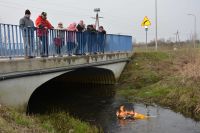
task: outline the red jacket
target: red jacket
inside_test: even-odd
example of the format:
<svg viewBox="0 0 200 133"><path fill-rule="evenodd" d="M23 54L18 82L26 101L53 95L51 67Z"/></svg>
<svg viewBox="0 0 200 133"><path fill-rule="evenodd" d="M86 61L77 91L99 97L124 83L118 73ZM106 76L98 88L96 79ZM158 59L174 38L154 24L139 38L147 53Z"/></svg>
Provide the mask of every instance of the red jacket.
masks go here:
<svg viewBox="0 0 200 133"><path fill-rule="evenodd" d="M40 37L48 34L48 29L54 28L53 27L48 20L42 18L42 16L38 16L38 17L35 22L36 27L38 28L37 33L38 37Z"/></svg>

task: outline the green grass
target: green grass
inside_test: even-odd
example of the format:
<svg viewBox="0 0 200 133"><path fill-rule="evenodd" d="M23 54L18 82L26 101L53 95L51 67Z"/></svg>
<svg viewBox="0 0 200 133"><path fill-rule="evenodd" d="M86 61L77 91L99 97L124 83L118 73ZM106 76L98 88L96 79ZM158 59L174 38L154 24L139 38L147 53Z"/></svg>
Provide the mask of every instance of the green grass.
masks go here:
<svg viewBox="0 0 200 133"><path fill-rule="evenodd" d="M72 117L70 117L68 113L61 112L59 113L54 113L49 115L41 116L40 117L41 122L44 123L43 126L45 128L49 131L55 131L57 133L66 133L66 131L73 131L75 133L96 133L101 131L97 128L98 127L92 126L89 123L83 122L79 120Z"/></svg>
<svg viewBox="0 0 200 133"><path fill-rule="evenodd" d="M41 127L37 118L33 117L26 116L25 114L20 113L13 109L9 109L3 106L1 106L0 109L0 132L7 133L12 133L29 132L39 133L42 132L46 132L46 130Z"/></svg>
<svg viewBox="0 0 200 133"><path fill-rule="evenodd" d="M0 132L5 133L19 133L23 132L40 133L66 133L70 132L77 133L97 133L104 132L100 129L99 129L95 126L93 126L88 123L79 120L72 117L67 113L61 112L57 113L53 113L49 115L45 115L39 116L41 115L32 116L28 116L22 113L17 112L16 110L7 108L8 107L1 106L0 109Z"/></svg>

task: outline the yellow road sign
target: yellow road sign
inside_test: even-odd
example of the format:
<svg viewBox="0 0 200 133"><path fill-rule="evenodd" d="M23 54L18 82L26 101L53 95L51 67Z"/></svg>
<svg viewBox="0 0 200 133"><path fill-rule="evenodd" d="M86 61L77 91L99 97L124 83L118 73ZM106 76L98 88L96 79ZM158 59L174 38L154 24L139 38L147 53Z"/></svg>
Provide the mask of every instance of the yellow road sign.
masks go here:
<svg viewBox="0 0 200 133"><path fill-rule="evenodd" d="M151 23L147 16L146 15L141 25L143 27L152 25L151 24Z"/></svg>

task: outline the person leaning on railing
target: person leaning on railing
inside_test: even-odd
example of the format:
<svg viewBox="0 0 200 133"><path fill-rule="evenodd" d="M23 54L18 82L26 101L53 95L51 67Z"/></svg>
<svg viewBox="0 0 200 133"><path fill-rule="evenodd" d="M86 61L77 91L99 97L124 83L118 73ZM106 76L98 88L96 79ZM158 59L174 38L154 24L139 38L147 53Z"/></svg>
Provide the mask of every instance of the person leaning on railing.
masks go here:
<svg viewBox="0 0 200 133"><path fill-rule="evenodd" d="M28 9L25 11L25 15L24 17L20 19L19 24L20 28L22 31L23 38L24 44L25 54L25 58L33 58L34 56L34 30L35 29L33 21L30 19L31 13Z"/></svg>
<svg viewBox="0 0 200 133"><path fill-rule="evenodd" d="M105 42L106 38L106 32L103 27L104 26L100 26L98 30L97 41L98 39L98 52L100 53L104 53Z"/></svg>
<svg viewBox="0 0 200 133"><path fill-rule="evenodd" d="M51 24L47 19L47 14L46 12L42 12L40 16L39 15L35 22L37 29L37 36L38 36L42 46L39 47L41 47L40 50L41 57L48 57L48 44L49 46L48 37L48 31L49 29L53 29L54 28Z"/></svg>
<svg viewBox="0 0 200 133"><path fill-rule="evenodd" d="M54 43L56 48L56 52L59 57L62 57L62 52L61 54L62 50L63 45L64 47L65 39L64 41L65 37L65 31L66 31L63 26L63 23L61 22L59 22L57 28L56 33L56 37L54 39Z"/></svg>
<svg viewBox="0 0 200 133"><path fill-rule="evenodd" d="M80 21L76 28L77 28L78 31L76 33L76 38L78 46L76 52L77 55L82 55L80 54L84 55L85 53L85 48L86 44L85 33L84 35L85 32L84 31L86 30L85 25L83 20L80 20Z"/></svg>
<svg viewBox="0 0 200 133"><path fill-rule="evenodd" d="M76 23L74 23L70 24L67 28L67 33L68 31L67 36L67 52L69 56L75 56L77 47L76 42L76 31L77 33Z"/></svg>
<svg viewBox="0 0 200 133"><path fill-rule="evenodd" d="M98 50L97 49L97 34L96 25L92 24L91 27L91 35L90 33L91 37L91 49L90 54L97 54Z"/></svg>

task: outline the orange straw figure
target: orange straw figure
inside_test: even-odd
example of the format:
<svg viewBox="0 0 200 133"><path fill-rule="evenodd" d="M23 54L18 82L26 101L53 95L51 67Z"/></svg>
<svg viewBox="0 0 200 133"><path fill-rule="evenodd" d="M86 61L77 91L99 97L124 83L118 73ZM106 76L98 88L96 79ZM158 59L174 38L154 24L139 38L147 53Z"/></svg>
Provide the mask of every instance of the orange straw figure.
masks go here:
<svg viewBox="0 0 200 133"><path fill-rule="evenodd" d="M116 112L117 117L120 119L147 119L148 117L148 116L141 114L138 113L133 111L126 111L124 106L120 106L119 111Z"/></svg>

